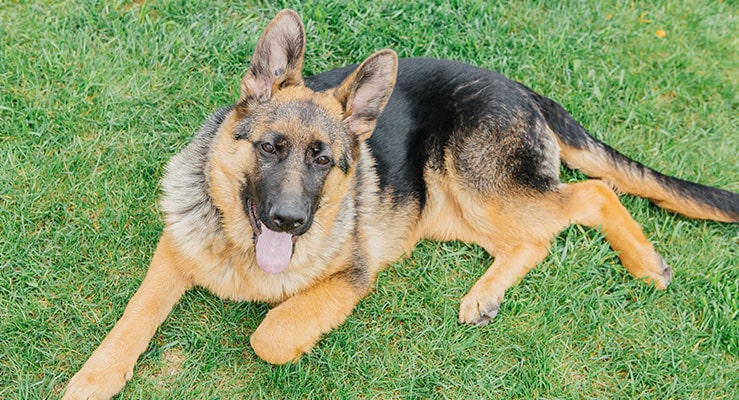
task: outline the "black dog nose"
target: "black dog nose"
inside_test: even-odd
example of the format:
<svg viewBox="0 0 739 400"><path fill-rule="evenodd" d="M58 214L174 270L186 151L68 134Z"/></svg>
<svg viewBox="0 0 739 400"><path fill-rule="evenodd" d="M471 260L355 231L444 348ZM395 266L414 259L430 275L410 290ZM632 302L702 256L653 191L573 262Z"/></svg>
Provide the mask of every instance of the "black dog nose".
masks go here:
<svg viewBox="0 0 739 400"><path fill-rule="evenodd" d="M299 209L291 207L285 207L273 210L270 214L272 221L276 227L284 231L290 231L297 230L305 224L307 219L307 215Z"/></svg>

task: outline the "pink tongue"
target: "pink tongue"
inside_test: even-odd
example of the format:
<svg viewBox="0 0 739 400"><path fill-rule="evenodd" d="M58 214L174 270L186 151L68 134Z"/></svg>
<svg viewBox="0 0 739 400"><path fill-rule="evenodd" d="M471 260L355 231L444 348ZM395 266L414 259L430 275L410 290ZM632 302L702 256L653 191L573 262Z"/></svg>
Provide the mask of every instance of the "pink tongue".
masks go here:
<svg viewBox="0 0 739 400"><path fill-rule="evenodd" d="M256 248L256 259L258 266L268 273L276 274L282 272L287 268L292 255L293 248L292 235L288 233L280 233L272 231L262 225L262 233L257 237Z"/></svg>

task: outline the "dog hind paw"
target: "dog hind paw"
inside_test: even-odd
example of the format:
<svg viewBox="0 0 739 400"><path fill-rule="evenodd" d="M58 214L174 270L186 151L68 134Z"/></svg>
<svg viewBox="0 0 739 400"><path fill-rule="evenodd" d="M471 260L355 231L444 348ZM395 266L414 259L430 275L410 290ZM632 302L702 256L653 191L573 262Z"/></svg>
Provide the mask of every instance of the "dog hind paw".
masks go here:
<svg viewBox="0 0 739 400"><path fill-rule="evenodd" d="M659 275L653 279L653 284L659 289L666 289L671 282L673 277L672 267L665 262L664 258L659 255L659 260L661 269Z"/></svg>
<svg viewBox="0 0 739 400"><path fill-rule="evenodd" d="M653 286L659 290L663 290L667 288L673 279L673 271L671 266L667 264L663 257L659 253L654 253L654 258L650 266L637 273L631 272L633 276L648 284Z"/></svg>

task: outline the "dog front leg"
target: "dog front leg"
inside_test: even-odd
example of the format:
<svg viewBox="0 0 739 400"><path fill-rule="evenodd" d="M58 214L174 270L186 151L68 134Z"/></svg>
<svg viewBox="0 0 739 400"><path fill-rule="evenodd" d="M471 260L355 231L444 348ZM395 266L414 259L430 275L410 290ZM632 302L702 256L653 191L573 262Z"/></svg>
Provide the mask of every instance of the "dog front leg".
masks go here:
<svg viewBox="0 0 739 400"><path fill-rule="evenodd" d="M80 370L71 380L62 399L107 399L118 393L132 376L134 366L140 354L144 352L156 330L185 291L191 287L191 282L181 274L176 266L177 252L166 232L162 237L155 252L149 269L140 287L129 302L121 318Z"/></svg>
<svg viewBox="0 0 739 400"><path fill-rule="evenodd" d="M342 277L334 276L313 286L302 292L295 295L269 311L263 321L252 335L250 342L256 354L262 359L273 364L284 364L288 362L297 360L302 354L308 352L313 347L323 334L328 332L342 324L366 291L354 285Z"/></svg>

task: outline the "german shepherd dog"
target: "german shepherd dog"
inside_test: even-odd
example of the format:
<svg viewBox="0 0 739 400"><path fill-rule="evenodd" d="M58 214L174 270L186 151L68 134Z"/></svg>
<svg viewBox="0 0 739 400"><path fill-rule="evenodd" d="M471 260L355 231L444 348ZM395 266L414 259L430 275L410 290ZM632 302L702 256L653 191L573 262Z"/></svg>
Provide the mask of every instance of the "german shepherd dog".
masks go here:
<svg viewBox="0 0 739 400"><path fill-rule="evenodd" d="M254 353L271 364L287 364L309 351L324 334L341 324L370 289L380 269L409 253L420 239L477 243L494 257L492 265L461 300L459 322L483 326L496 316L506 290L547 255L550 242L566 225L577 224L600 228L629 273L663 290L671 282L672 270L652 246L611 188L650 199L661 207L693 218L739 223L739 195L666 176L629 159L593 137L558 104L499 74L460 63L428 59L398 59L392 50L378 51L358 66L348 66L303 79L302 74L305 40L301 19L294 11L284 10L271 21L258 42L248 71L241 81L239 102L214 112L188 146L168 163L161 204L167 222L144 280L116 325L68 385L64 398L108 398L118 393L131 377L137 359L181 295L193 286L203 286L222 298L275 304L250 338ZM598 179L566 184L558 179L561 161Z"/></svg>

